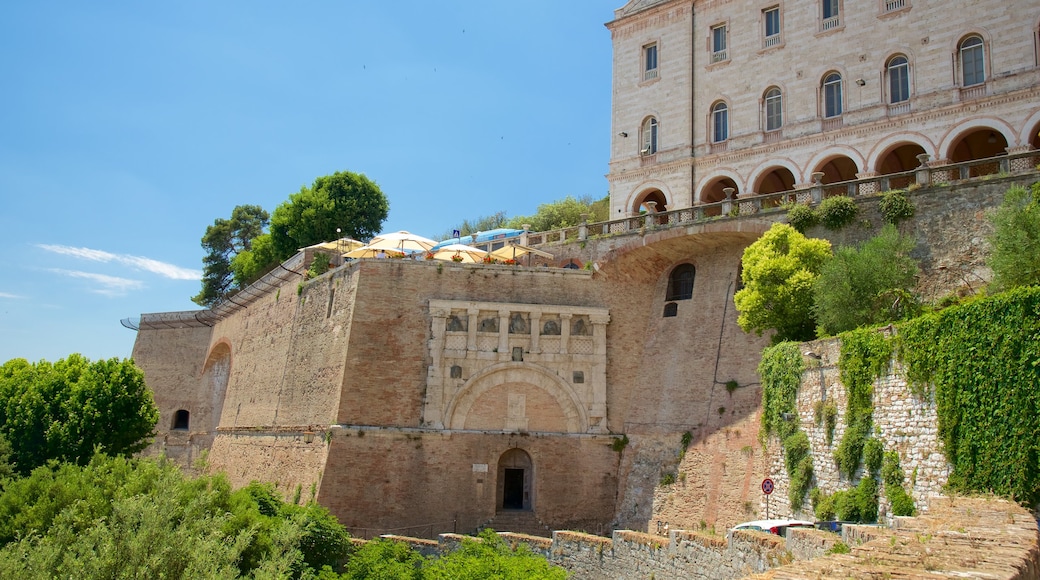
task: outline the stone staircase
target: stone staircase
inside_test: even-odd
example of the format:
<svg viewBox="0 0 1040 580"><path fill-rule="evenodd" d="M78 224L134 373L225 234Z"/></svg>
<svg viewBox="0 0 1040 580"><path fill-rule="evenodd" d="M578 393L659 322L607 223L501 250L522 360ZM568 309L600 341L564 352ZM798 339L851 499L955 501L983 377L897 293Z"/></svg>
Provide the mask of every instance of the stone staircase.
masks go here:
<svg viewBox="0 0 1040 580"><path fill-rule="evenodd" d="M538 519L534 512L521 510L499 511L494 517L478 527L478 532L489 527L497 532L511 532L544 537L552 537L552 530Z"/></svg>

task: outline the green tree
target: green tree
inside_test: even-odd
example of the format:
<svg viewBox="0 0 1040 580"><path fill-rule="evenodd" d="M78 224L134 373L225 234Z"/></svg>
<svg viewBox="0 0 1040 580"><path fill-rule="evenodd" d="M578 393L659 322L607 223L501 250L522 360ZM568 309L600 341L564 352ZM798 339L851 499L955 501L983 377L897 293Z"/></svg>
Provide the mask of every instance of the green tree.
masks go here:
<svg viewBox="0 0 1040 580"><path fill-rule="evenodd" d="M86 463L96 450L115 455L128 455L143 450L149 443L159 414L150 391L145 384L143 373L131 360L108 359L92 362L77 353L51 364L45 360L31 364L23 359L12 359L0 367L0 432L11 444L11 460L19 473L24 474L52 459L77 463Z"/></svg>
<svg viewBox="0 0 1040 580"><path fill-rule="evenodd" d="M233 272L235 287L242 288L256 280L279 263L275 253L272 238L269 233L264 233L253 239L250 248L239 253L231 260L231 268Z"/></svg>
<svg viewBox="0 0 1040 580"><path fill-rule="evenodd" d="M202 246L207 253L203 260L204 265L202 283L202 290L191 300L199 305L209 307L222 300L237 289L231 266L232 260L240 253L250 250L253 239L261 235L269 220L269 214L258 205L240 205L233 209L230 219L218 218L206 231L201 241Z"/></svg>
<svg viewBox="0 0 1040 580"><path fill-rule="evenodd" d="M830 242L824 240L807 238L788 224L776 223L759 239L746 248L743 255L741 277L744 287L735 294L734 301L739 314L738 323L745 332L754 331L760 335L766 330L776 329L772 339L774 344L787 340L798 341L810 340L815 337L815 325L812 313L813 286L823 265L831 256Z"/></svg>
<svg viewBox="0 0 1040 580"><path fill-rule="evenodd" d="M1016 287L1040 284L1040 182L1035 182L1029 189L1019 186L1013 187L1007 191L1000 207L988 216L995 229L990 237L991 253L987 263L993 271L992 287L996 292Z"/></svg>
<svg viewBox="0 0 1040 580"><path fill-rule="evenodd" d="M539 205L535 214L531 216L519 216L510 219L504 227L520 229L524 224L529 224L532 231L546 231L580 225L582 221L582 214L589 214L588 218L590 222L606 220L609 209L609 199L596 201L589 196L582 196L578 198L568 196L562 200Z"/></svg>
<svg viewBox="0 0 1040 580"><path fill-rule="evenodd" d="M813 310L822 334L835 334L867 325L877 325L906 318L917 313L919 301L914 292L918 271L917 262L908 255L916 243L913 239L899 234L895 226L887 223L879 234L858 247L839 246L832 259L824 264L813 288Z"/></svg>
<svg viewBox="0 0 1040 580"><path fill-rule="evenodd" d="M317 178L311 187L304 187L275 209L272 215L270 230L275 258L279 261L289 258L301 248L346 236L362 240L369 239L378 233L389 212L389 202L378 186L363 174L348 172L337 172L331 175Z"/></svg>

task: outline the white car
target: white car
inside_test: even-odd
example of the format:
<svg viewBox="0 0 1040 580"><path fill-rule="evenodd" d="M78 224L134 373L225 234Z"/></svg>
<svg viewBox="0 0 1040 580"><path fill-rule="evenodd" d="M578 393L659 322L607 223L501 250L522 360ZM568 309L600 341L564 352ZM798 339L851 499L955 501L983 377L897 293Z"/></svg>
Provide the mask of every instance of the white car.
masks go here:
<svg viewBox="0 0 1040 580"><path fill-rule="evenodd" d="M788 528L795 527L814 528L814 523L809 521L789 519L771 519L751 521L742 523L730 529L730 532L740 529L762 531L778 535L782 537L786 537L786 532Z"/></svg>

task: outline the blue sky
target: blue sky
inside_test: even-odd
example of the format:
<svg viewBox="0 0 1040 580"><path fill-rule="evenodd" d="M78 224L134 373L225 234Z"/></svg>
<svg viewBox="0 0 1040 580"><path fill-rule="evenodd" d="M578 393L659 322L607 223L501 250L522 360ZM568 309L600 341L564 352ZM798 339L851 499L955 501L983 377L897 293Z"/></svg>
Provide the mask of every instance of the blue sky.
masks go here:
<svg viewBox="0 0 1040 580"><path fill-rule="evenodd" d="M364 173L381 187L391 203L384 231L406 230L435 238L462 221L503 211L511 216L535 213L538 205L573 195L606 196L610 133L611 43L605 24L624 0L534 0L520 3L488 0L373 2L319 0L295 3L260 1L245 2L16 2L5 6L0 33L0 363L15 358L56 360L78 352L92 359L130 356L136 335L118 322L144 313L198 309L189 299L199 291L203 252L199 241L208 226L240 204L258 204L270 211L316 177L344 170Z"/></svg>

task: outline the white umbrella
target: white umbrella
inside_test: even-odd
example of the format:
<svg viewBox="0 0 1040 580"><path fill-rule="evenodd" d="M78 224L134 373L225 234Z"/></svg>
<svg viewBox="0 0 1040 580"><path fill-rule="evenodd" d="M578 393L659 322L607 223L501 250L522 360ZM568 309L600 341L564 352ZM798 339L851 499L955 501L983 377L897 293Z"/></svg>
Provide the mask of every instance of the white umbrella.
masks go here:
<svg viewBox="0 0 1040 580"><path fill-rule="evenodd" d="M341 253L350 251L366 245L362 242L346 237L340 239L312 245L305 248L301 248L301 250L309 248L330 250L337 251Z"/></svg>
<svg viewBox="0 0 1040 580"><path fill-rule="evenodd" d="M428 251L439 242L434 240L410 233L406 231L400 231L393 233L381 234L373 238L369 243L368 247L387 250L397 250L406 252L411 251Z"/></svg>
<svg viewBox="0 0 1040 580"><path fill-rule="evenodd" d="M462 244L450 244L437 249L433 254L433 259L442 260L467 262L472 263L481 262L483 258L487 253L483 250L470 246ZM454 259L457 255L461 260Z"/></svg>

